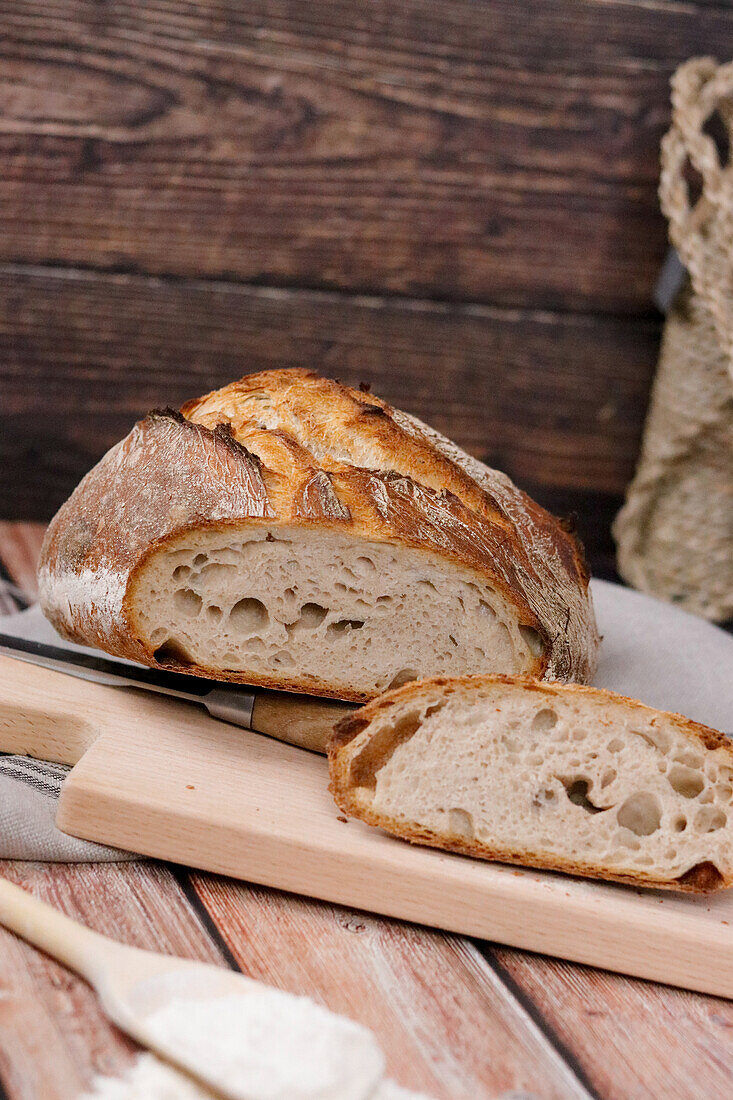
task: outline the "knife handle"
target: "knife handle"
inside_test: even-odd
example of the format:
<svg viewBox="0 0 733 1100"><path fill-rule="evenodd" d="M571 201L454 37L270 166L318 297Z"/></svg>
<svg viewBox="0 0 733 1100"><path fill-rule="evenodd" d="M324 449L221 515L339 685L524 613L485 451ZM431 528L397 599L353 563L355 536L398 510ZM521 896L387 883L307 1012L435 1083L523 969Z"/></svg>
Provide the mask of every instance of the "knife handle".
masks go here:
<svg viewBox="0 0 733 1100"><path fill-rule="evenodd" d="M269 735L303 748L325 754L334 724L341 718L356 710L356 705L333 700L282 692L258 689L255 694L250 727L257 732Z"/></svg>
<svg viewBox="0 0 733 1100"><path fill-rule="evenodd" d="M274 737L300 747L326 754L331 731L335 722L355 709L354 705L332 700L259 688L251 692L239 686L233 687L219 685L200 700L212 717Z"/></svg>

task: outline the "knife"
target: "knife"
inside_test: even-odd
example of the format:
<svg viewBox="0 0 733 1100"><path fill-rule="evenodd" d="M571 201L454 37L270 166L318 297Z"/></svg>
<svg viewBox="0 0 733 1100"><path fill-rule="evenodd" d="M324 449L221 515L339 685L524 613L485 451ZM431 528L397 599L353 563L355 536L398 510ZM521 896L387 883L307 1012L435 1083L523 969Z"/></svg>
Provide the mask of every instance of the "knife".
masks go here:
<svg viewBox="0 0 733 1100"><path fill-rule="evenodd" d="M135 688L158 693L203 706L213 718L262 733L314 751L325 752L332 727L339 718L353 711L354 706L342 702L297 694L224 684L200 677L152 668L121 658L115 658L96 650L70 642L55 633L36 604L21 613L0 617L0 654L41 666L99 684L121 688Z"/></svg>

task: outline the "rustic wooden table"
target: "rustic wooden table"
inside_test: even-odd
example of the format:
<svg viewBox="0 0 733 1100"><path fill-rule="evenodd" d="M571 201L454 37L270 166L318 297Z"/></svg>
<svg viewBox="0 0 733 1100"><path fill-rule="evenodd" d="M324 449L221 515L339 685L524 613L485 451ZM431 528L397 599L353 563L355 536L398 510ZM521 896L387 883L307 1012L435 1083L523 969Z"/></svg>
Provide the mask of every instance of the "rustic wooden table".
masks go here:
<svg viewBox="0 0 733 1100"><path fill-rule="evenodd" d="M13 862L0 863L0 872L89 926L124 942L228 966L287 990L305 994L372 1027L384 1047L392 1078L443 1100L477 1100L515 1090L546 1100L590 1097L679 1100L730 1097L733 1086L733 1006L727 1002L437 932L170 865L142 860L130 863L62 865ZM7 932L0 931L0 1100L72 1100L88 1087L95 1073L119 1073L132 1061L136 1048L106 1021L86 984ZM6 578L33 595L35 563L43 530L41 525L1 523L0 566ZM7 598L0 611L13 610Z"/></svg>

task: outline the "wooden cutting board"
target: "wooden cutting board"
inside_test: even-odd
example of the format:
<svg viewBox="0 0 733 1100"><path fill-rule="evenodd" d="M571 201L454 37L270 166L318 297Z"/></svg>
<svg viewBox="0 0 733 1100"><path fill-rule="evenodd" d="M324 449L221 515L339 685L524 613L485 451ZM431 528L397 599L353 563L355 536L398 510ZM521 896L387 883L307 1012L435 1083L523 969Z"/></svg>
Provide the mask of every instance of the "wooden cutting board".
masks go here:
<svg viewBox="0 0 733 1100"><path fill-rule="evenodd" d="M3 657L0 662L0 744L7 750L76 763L64 785L57 821L62 829L77 836L277 888L708 993L733 997L733 891L701 898L638 889L488 863L407 844L340 815L327 791L327 766L323 757L216 721L188 705L89 683Z"/></svg>

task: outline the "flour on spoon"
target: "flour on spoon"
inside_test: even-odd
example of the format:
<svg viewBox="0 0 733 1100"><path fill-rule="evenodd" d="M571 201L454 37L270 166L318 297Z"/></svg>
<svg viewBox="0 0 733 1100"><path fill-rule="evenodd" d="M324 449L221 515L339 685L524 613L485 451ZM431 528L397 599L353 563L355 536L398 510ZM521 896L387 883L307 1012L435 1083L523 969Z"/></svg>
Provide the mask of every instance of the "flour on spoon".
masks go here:
<svg viewBox="0 0 733 1100"><path fill-rule="evenodd" d="M81 1100L217 1100L214 1093L200 1086L150 1053L139 1056L123 1077L97 1077L94 1082L94 1091ZM430 1100L430 1098L404 1089L390 1081L382 1081L368 1100Z"/></svg>

